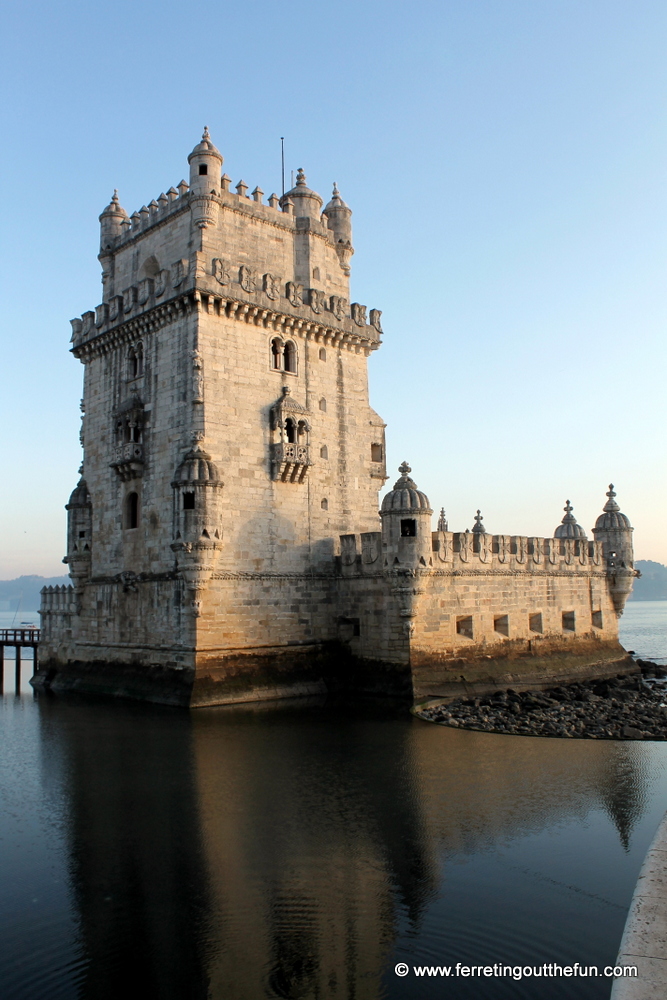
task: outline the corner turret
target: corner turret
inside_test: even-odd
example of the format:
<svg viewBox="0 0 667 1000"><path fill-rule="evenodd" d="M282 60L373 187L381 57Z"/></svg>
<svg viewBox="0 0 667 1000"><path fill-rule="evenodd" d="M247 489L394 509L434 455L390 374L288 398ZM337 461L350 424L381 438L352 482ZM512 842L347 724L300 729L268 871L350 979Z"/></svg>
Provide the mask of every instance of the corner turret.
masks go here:
<svg viewBox="0 0 667 1000"><path fill-rule="evenodd" d="M381 510L383 548L387 567L398 565L413 568L420 564L426 566L432 564L431 508L428 497L418 489L414 481L410 477L411 467L404 461L399 468L401 475L390 492L383 498Z"/></svg>
<svg viewBox="0 0 667 1000"><path fill-rule="evenodd" d="M201 141L194 148L187 158L190 166L190 178L189 185L191 193L207 195L212 192L218 193L221 186L221 170L223 162L223 156L211 141L208 129L205 126Z"/></svg>
<svg viewBox="0 0 667 1000"><path fill-rule="evenodd" d="M114 240L121 235L125 222L130 222L127 213L124 208L120 205L118 197L118 191L114 190L113 196L109 205L107 206L99 217L100 225L100 252L103 253L110 248Z"/></svg>
<svg viewBox="0 0 667 1000"><path fill-rule="evenodd" d="M67 565L74 589L79 597L82 593L85 582L89 579L91 572L92 522L92 502L85 479L81 478L72 493L66 506L68 514L67 543L67 554L62 561Z"/></svg>
<svg viewBox="0 0 667 1000"><path fill-rule="evenodd" d="M332 198L323 211L327 226L332 232L337 253L342 267L346 274L350 272L349 261L354 251L352 244L351 210L341 197L335 182L334 181Z"/></svg>
<svg viewBox="0 0 667 1000"><path fill-rule="evenodd" d="M627 516L622 513L615 499L613 484L609 484L608 499L603 508L603 513L597 518L593 533L595 540L601 542L609 578L609 585L616 613L619 618L622 613L636 574L634 567L634 556L632 538L633 529Z"/></svg>

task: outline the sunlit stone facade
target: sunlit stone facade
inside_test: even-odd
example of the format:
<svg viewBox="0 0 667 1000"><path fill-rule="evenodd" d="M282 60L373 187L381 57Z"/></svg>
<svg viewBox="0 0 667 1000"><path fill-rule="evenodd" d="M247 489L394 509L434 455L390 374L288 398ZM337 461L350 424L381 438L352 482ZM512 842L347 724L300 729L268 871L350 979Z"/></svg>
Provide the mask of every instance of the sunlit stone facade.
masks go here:
<svg viewBox="0 0 667 1000"><path fill-rule="evenodd" d="M616 669L625 656L617 640L617 619L633 581L631 528L611 496L590 543L568 509L553 539L486 534L479 514L472 532L451 533L442 517L432 533L430 501L413 483L408 465L378 512L378 492L386 480L384 423L368 404L367 357L381 345L380 311L350 300L351 213L336 188L326 208L299 170L295 187L281 198L238 184L222 173L222 157L206 132L189 157L190 177L129 217L115 195L100 217L104 302L72 323L72 352L84 365L82 478L70 499L67 556L73 586L43 592L41 666L35 682L56 689L79 688L190 706L306 694L336 689L418 696L493 684L508 677L518 683Z"/></svg>

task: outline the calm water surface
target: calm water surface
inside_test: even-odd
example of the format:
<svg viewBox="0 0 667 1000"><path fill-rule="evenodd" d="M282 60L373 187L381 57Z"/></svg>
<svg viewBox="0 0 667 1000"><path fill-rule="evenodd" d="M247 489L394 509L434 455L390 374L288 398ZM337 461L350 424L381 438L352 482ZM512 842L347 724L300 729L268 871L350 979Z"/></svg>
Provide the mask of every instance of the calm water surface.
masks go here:
<svg viewBox="0 0 667 1000"><path fill-rule="evenodd" d="M0 993L4 1000L104 1000L121 997L213 1000L431 998L608 998L609 980L421 979L394 975L395 963L423 964L613 964L639 867L667 803L667 744L534 739L450 730L401 715L318 706L274 710L210 709L188 713L144 706L14 696L10 669L0 708ZM622 626L636 632L629 645L641 656L665 656L666 602L647 623L645 604L629 605Z"/></svg>

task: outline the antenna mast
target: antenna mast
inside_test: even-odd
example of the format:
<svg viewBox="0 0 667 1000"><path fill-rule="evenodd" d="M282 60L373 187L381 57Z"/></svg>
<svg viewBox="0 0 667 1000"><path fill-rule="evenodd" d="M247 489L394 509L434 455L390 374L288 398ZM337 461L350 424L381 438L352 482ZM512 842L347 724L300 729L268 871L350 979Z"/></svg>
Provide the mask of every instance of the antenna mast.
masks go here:
<svg viewBox="0 0 667 1000"><path fill-rule="evenodd" d="M282 195L284 198L285 192L285 171L284 148L284 137L281 137L281 156L282 178Z"/></svg>

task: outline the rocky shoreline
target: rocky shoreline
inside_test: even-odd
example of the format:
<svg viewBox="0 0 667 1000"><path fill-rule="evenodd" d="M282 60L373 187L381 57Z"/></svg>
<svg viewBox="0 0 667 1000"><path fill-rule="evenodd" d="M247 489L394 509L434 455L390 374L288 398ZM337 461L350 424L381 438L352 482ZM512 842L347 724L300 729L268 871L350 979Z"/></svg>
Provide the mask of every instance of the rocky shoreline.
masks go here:
<svg viewBox="0 0 667 1000"><path fill-rule="evenodd" d="M414 712L419 718L451 727L506 734L564 738L634 740L667 740L667 669L643 660L637 660L641 673L553 687L542 691L527 691L519 693L510 688L482 697L466 699L459 698L446 704L425 707Z"/></svg>

